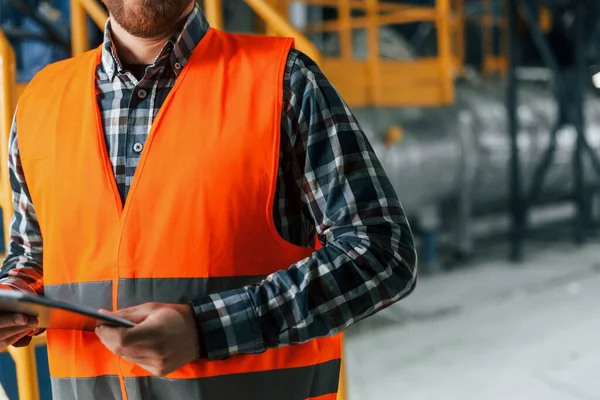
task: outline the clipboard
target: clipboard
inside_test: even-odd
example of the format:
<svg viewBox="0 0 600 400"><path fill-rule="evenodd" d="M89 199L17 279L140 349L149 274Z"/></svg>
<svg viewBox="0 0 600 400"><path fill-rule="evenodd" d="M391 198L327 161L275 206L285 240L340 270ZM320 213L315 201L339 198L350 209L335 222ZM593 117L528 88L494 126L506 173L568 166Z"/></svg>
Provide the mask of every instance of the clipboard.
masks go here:
<svg viewBox="0 0 600 400"><path fill-rule="evenodd" d="M101 313L97 310L73 304L14 290L10 290L0 289L0 312L16 313L38 318L38 328L45 328L90 331L94 331L97 325L106 325L130 328L135 326L134 322Z"/></svg>

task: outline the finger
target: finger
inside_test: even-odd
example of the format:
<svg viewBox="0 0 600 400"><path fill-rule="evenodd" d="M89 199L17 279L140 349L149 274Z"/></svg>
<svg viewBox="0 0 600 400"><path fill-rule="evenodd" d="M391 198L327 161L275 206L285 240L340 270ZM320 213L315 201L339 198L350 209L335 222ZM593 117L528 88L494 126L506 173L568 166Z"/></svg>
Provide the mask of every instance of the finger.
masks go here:
<svg viewBox="0 0 600 400"><path fill-rule="evenodd" d="M0 314L0 328L16 326L25 326L28 324L28 320L27 316L20 314L6 313L2 313L4 314Z"/></svg>
<svg viewBox="0 0 600 400"><path fill-rule="evenodd" d="M129 328L118 328L107 326L98 326L96 329L96 334L105 346L114 353L121 356L134 354L147 349L151 350L153 347L152 338L145 334L132 336L128 335Z"/></svg>
<svg viewBox="0 0 600 400"><path fill-rule="evenodd" d="M152 345L160 339L161 335L161 328L156 326L152 321L144 321L137 324L135 327L123 329L123 342L125 346L141 346Z"/></svg>
<svg viewBox="0 0 600 400"><path fill-rule="evenodd" d="M116 328L104 326L97 326L95 330L96 335L105 346L114 353L117 354L118 347L122 347L122 332L123 328Z"/></svg>
<svg viewBox="0 0 600 400"><path fill-rule="evenodd" d="M102 309L102 312L107 313L111 315L116 317L125 319L135 323L139 323L146 319L146 318L153 310L151 303L147 303L141 305L127 308L111 312L108 312Z"/></svg>
<svg viewBox="0 0 600 400"><path fill-rule="evenodd" d="M136 364L140 362L149 363L153 360L157 359L157 354L153 347L152 343L148 342L144 343L138 343L128 346L124 346L122 337L119 337L116 333L111 330L111 332L98 332L97 334L100 340L106 348L116 355L130 360Z"/></svg>
<svg viewBox="0 0 600 400"><path fill-rule="evenodd" d="M20 332L7 337L1 340L0 341L0 349L1 351L5 351L8 347L12 345L28 335L31 331L23 331L25 332Z"/></svg>
<svg viewBox="0 0 600 400"><path fill-rule="evenodd" d="M28 326L14 326L12 327L0 329L0 341L4 341L13 336L25 332L25 333L29 332L33 329L32 328Z"/></svg>
<svg viewBox="0 0 600 400"><path fill-rule="evenodd" d="M127 355L121 356L126 360L135 364L140 365L144 365L148 366L159 365L160 363L156 356L148 352L138 352Z"/></svg>
<svg viewBox="0 0 600 400"><path fill-rule="evenodd" d="M155 376L160 376L160 368L151 364L152 363L143 363L145 362L140 363L129 360L127 360L134 363L146 371Z"/></svg>
<svg viewBox="0 0 600 400"><path fill-rule="evenodd" d="M133 328L120 328L103 325L96 327L96 334L105 345L107 347L112 351L117 352L121 355L129 354L133 351L141 351L145 349L151 349L155 347L154 343L156 336L152 334L152 330L145 327L143 323Z"/></svg>
<svg viewBox="0 0 600 400"><path fill-rule="evenodd" d="M31 330L23 332L20 332L15 334L0 341L0 347L6 348L7 347L12 345L17 342L21 339L29 334Z"/></svg>

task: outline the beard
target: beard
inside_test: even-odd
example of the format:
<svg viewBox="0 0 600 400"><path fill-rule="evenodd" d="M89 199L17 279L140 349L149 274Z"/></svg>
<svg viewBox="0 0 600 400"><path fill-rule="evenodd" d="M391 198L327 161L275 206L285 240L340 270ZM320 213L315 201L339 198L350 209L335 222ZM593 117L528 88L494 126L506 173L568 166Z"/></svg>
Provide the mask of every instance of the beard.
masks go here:
<svg viewBox="0 0 600 400"><path fill-rule="evenodd" d="M193 0L103 0L112 18L125 30L133 36L144 38L153 38L162 36L167 34L175 28L183 13Z"/></svg>

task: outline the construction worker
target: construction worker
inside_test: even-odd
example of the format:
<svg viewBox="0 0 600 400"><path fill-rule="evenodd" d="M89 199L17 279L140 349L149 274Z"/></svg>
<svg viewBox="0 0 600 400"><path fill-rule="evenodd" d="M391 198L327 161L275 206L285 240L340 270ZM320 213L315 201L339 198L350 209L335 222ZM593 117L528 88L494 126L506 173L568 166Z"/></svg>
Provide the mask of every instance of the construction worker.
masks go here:
<svg viewBox="0 0 600 400"><path fill-rule="evenodd" d="M10 142L9 166L15 209L8 252L2 271L1 287L31 292L99 309L137 323L133 328L99 326L95 332L47 329L47 342L54 399L156 399L163 400L186 399L336 399L341 355L340 331L408 295L416 285L416 257L411 232L398 198L373 151L345 103L312 60L293 48L293 40L228 34L211 28L193 0L104 0L110 14L101 48L46 67L33 79L19 101ZM39 331L33 318L2 314L1 347L25 345Z"/></svg>

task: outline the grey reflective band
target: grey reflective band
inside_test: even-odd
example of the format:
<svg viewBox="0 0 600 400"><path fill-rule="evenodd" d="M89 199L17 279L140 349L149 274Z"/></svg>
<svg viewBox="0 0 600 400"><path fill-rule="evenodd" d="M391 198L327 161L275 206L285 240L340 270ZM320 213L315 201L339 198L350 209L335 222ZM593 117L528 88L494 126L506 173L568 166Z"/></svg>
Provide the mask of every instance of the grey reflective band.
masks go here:
<svg viewBox="0 0 600 400"><path fill-rule="evenodd" d="M97 282L82 282L69 284L53 285L44 285L44 295L49 298L96 309L101 309L112 310L112 281L101 281Z"/></svg>
<svg viewBox="0 0 600 400"><path fill-rule="evenodd" d="M58 400L81 400L85 399L94 400L122 400L120 384L118 376L100 376L92 378L51 378L52 394L52 398Z"/></svg>
<svg viewBox="0 0 600 400"><path fill-rule="evenodd" d="M120 279L118 289L118 300L119 308L124 308L149 302L176 303L183 303L210 294L237 288L260 282L264 276L235 276L233 277L189 278L150 278ZM99 281L95 282L84 282L56 285L45 285L44 290L45 296L50 298L69 302L98 309L103 308L112 311L112 281Z"/></svg>
<svg viewBox="0 0 600 400"><path fill-rule="evenodd" d="M129 400L177 400L182 399L203 400L302 400L337 393L340 368L340 360L336 360L325 363L306 367L285 369L194 379L170 379L155 377L125 378L125 384ZM118 377L100 377L81 379L52 379L53 398L63 400L121 400Z"/></svg>
<svg viewBox="0 0 600 400"><path fill-rule="evenodd" d="M191 278L158 278L146 279L142 278L132 279L120 279L118 290L119 308L124 308L148 302L175 303L185 303L193 299L205 296L206 295L243 287L247 285L260 282L265 276L235 276L231 277Z"/></svg>

